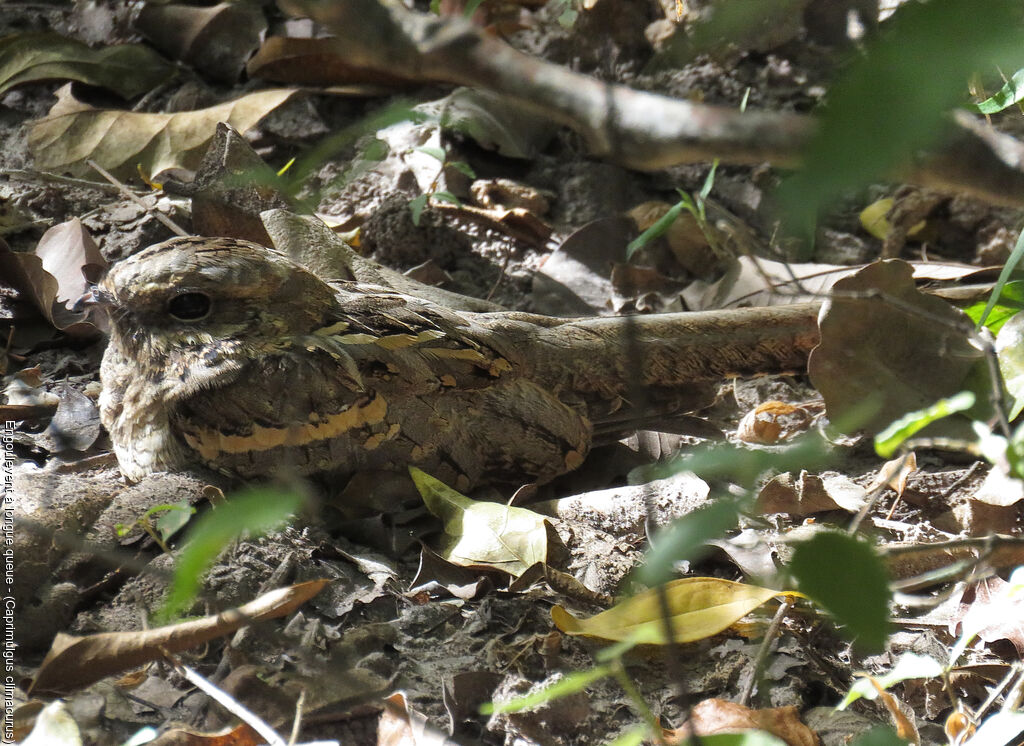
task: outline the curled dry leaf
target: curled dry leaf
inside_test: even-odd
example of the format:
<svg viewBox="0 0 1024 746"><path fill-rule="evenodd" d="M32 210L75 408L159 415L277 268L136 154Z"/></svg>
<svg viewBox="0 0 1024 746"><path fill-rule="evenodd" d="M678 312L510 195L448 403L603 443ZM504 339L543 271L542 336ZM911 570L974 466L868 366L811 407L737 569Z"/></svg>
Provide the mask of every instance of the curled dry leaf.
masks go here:
<svg viewBox="0 0 1024 746"><path fill-rule="evenodd" d="M139 632L100 633L83 637L58 633L30 688L31 693L61 693L74 691L110 675L161 658L167 653L179 652L229 634L253 622L272 619L287 615L321 591L331 581L315 580L271 591L240 607L207 617Z"/></svg>
<svg viewBox="0 0 1024 746"><path fill-rule="evenodd" d="M839 510L855 513L861 509L867 499L867 490L841 474L817 475L802 471L796 479L789 473L778 475L765 484L757 497L757 511L763 514L786 513L795 516L805 516L820 512Z"/></svg>
<svg viewBox="0 0 1024 746"><path fill-rule="evenodd" d="M918 469L916 458L916 453L910 451L907 455L885 462L866 489L871 492L884 485L895 491L897 495L901 497L906 487L909 476Z"/></svg>
<svg viewBox="0 0 1024 746"><path fill-rule="evenodd" d="M766 445L776 444L806 430L811 421L811 416L805 408L775 400L760 404L744 416L737 428L737 437L744 442Z"/></svg>
<svg viewBox="0 0 1024 746"><path fill-rule="evenodd" d="M94 240L77 217L48 229L40 239L34 253L41 260L42 268L57 281L56 301L69 311L83 294L87 292L89 285L86 275L96 276L107 267L107 263L101 254Z"/></svg>
<svg viewBox="0 0 1024 746"><path fill-rule="evenodd" d="M221 3L210 7L155 3L149 2L144 5L135 23L136 27L161 51L218 80L232 82L237 80L249 57L257 47L268 25L259 4L242 2Z"/></svg>
<svg viewBox="0 0 1024 746"><path fill-rule="evenodd" d="M482 208L464 204L460 205L439 202L433 205L433 208L454 212L464 218L480 224L487 228L492 228L503 232L518 240L535 247L540 248L545 245L552 232L552 228L531 212L523 208Z"/></svg>
<svg viewBox="0 0 1024 746"><path fill-rule="evenodd" d="M609 277L614 262L625 261L627 244L635 233L635 227L630 219L622 217L607 217L586 224L567 237L556 251L550 254L534 278L533 294L535 307L541 312L561 316L611 314L610 301L614 291Z"/></svg>
<svg viewBox="0 0 1024 746"><path fill-rule="evenodd" d="M693 731L703 737L721 733L734 733L749 730L761 730L770 733L783 741L789 746L818 746L820 741L817 735L801 721L797 707L791 706L755 710L739 704L719 699L706 699L692 708L689 721L681 727L664 733L669 744L684 744Z"/></svg>
<svg viewBox="0 0 1024 746"><path fill-rule="evenodd" d="M74 98L68 84L57 92L58 100L47 115L33 124L28 139L37 168L83 176L91 170L86 161L91 159L121 178L130 178L138 168L153 176L172 168L194 169L198 165L219 122L226 122L243 135L265 116L297 93L294 89L272 89L256 92L206 109L176 113L141 113L118 110L97 109Z"/></svg>
<svg viewBox="0 0 1024 746"><path fill-rule="evenodd" d="M75 302L86 290L87 283L83 272L96 272L107 265L88 233L76 218L48 230L38 244L35 253L13 252L0 242L0 269L12 286L27 297L53 326L70 336L87 338L97 335L97 328L86 320L86 315L72 310Z"/></svg>
<svg viewBox="0 0 1024 746"><path fill-rule="evenodd" d="M57 409L46 430L35 438L37 444L52 453L62 453L68 451L86 451L95 443L100 433L100 422L98 409L91 399L67 384L58 388L59 401Z"/></svg>
<svg viewBox="0 0 1024 746"><path fill-rule="evenodd" d="M78 40L67 38L51 32L17 34L0 39L0 96L13 87L23 84L47 80L72 80L108 89L127 99L143 94L170 79L176 74L174 67L148 47L138 44L109 46L93 49Z"/></svg>

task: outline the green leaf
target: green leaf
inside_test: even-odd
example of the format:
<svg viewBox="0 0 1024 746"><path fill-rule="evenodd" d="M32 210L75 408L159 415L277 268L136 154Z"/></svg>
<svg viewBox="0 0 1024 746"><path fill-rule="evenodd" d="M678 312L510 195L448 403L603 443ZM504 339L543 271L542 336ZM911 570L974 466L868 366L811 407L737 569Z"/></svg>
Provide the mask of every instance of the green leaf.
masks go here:
<svg viewBox="0 0 1024 746"><path fill-rule="evenodd" d="M908 742L898 737L894 730L887 726L876 726L867 732L857 737L849 746L908 746Z"/></svg>
<svg viewBox="0 0 1024 746"><path fill-rule="evenodd" d="M416 147L415 150L430 156L443 163L447 160L447 152L442 148L430 146L422 146L420 147Z"/></svg>
<svg viewBox="0 0 1024 746"><path fill-rule="evenodd" d="M591 669L570 674L542 690L534 692L503 702L492 702L481 705L480 710L482 715L502 714L527 710L550 701L582 691L595 682L612 674L612 664L606 664Z"/></svg>
<svg viewBox="0 0 1024 746"><path fill-rule="evenodd" d="M676 520L664 530L658 532L652 541L653 549L649 552L645 563L638 572L639 579L644 585L652 586L667 582L674 573L674 564L681 561L693 561L701 558L710 550L706 541L720 537L729 529L735 527L740 508L733 500L721 499L712 501L706 506Z"/></svg>
<svg viewBox="0 0 1024 746"><path fill-rule="evenodd" d="M495 503L472 500L415 467L410 467L410 474L429 511L445 522L445 536L439 553L447 560L457 565L493 569L518 577L530 566L547 560L547 524L544 516L526 509Z"/></svg>
<svg viewBox="0 0 1024 746"><path fill-rule="evenodd" d="M233 541L244 535L259 535L279 527L301 508L304 499L301 495L270 488L252 488L236 494L197 521L178 557L172 585L166 601L158 616L163 621L169 620L191 604L198 590L202 577L223 550Z"/></svg>
<svg viewBox="0 0 1024 746"><path fill-rule="evenodd" d="M463 161L453 161L447 164L470 178L475 179L476 175L474 169L467 163Z"/></svg>
<svg viewBox="0 0 1024 746"><path fill-rule="evenodd" d="M1009 281L1012 274L1017 268L1024 256L1024 231L1022 231L1009 258L1001 271L995 287L993 289L985 308L977 322L979 328L986 323L989 315L995 307Z"/></svg>
<svg viewBox="0 0 1024 746"><path fill-rule="evenodd" d="M477 9L485 0L468 0L465 7L463 14L464 18L470 18Z"/></svg>
<svg viewBox="0 0 1024 746"><path fill-rule="evenodd" d="M578 19L579 12L573 8L568 7L558 16L558 23L564 28L572 28Z"/></svg>
<svg viewBox="0 0 1024 746"><path fill-rule="evenodd" d="M750 730L745 732L729 734L725 733L716 734L700 737L700 746L786 746L786 742L766 732ZM677 746L697 746L697 741L689 737L684 741L679 742Z"/></svg>
<svg viewBox="0 0 1024 746"><path fill-rule="evenodd" d="M706 177L699 194L699 202L706 200L709 195L714 183L717 168L719 164L719 159L715 158L713 162L710 171Z"/></svg>
<svg viewBox="0 0 1024 746"><path fill-rule="evenodd" d="M453 194L447 191L437 191L431 195L434 199L445 202L461 206L460 200Z"/></svg>
<svg viewBox="0 0 1024 746"><path fill-rule="evenodd" d="M639 746L650 737L650 730L647 726L641 725L627 729L605 746Z"/></svg>
<svg viewBox="0 0 1024 746"><path fill-rule="evenodd" d="M811 470L823 468L830 462L832 449L819 434L811 434L794 440L786 448L769 450L752 448L728 443L695 448L681 456L652 465L639 467L629 473L630 484L639 484L670 477L683 471L691 471L707 481L723 479L748 488L753 486L766 470L780 472L804 469Z"/></svg>
<svg viewBox="0 0 1024 746"><path fill-rule="evenodd" d="M678 217L684 207L683 201L681 201L674 205L659 219L639 236L627 245L626 258L630 259L635 252L664 234Z"/></svg>
<svg viewBox="0 0 1024 746"><path fill-rule="evenodd" d="M995 114L1021 101L1024 97L1024 68L1016 72L995 95L979 103L967 105L969 108L980 114Z"/></svg>
<svg viewBox="0 0 1024 746"><path fill-rule="evenodd" d="M790 568L802 591L823 608L831 613L853 638L867 650L877 651L883 649L888 631L889 601L888 575L884 565L871 546L865 542L845 534L834 532L823 532L796 546Z"/></svg>
<svg viewBox="0 0 1024 746"><path fill-rule="evenodd" d="M175 534L188 523L195 510L189 503L188 499L183 499L179 503L161 506L162 513L157 519L155 525L160 536L165 541Z"/></svg>
<svg viewBox="0 0 1024 746"><path fill-rule="evenodd" d="M428 195L422 194L409 201L409 207L412 214L412 218L414 225L419 226L422 213L426 206L428 199Z"/></svg>
<svg viewBox="0 0 1024 746"><path fill-rule="evenodd" d="M963 412L974 406L977 396L971 391L961 391L953 396L941 399L929 407L907 414L895 421L875 436L874 443L876 453L883 458L891 458L905 441L933 422L956 413Z"/></svg>
<svg viewBox="0 0 1024 746"><path fill-rule="evenodd" d="M0 39L0 97L13 86L47 80L72 80L112 90L123 98L132 98L155 88L176 75L176 68L150 48L139 44L108 46L92 49L84 43L50 32L37 32L11 35Z"/></svg>
<svg viewBox="0 0 1024 746"><path fill-rule="evenodd" d="M1019 6L1012 0L991 0L980 13L975 5L957 0L935 0L925 3L903 3L859 57L829 91L828 104L803 156L803 168L784 183L779 194L791 231L809 238L820 213L842 195L892 173L908 161L913 154L937 140L947 127L947 112L961 101L964 82L977 67L999 63L1017 69L1024 60L1020 43Z"/></svg>
<svg viewBox="0 0 1024 746"><path fill-rule="evenodd" d="M984 326L990 330L993 334L997 334L1007 320L1024 309L1024 281L1017 280L1006 283L995 302L990 304L991 295L989 301L975 303L965 308L965 312L968 316L978 327Z"/></svg>

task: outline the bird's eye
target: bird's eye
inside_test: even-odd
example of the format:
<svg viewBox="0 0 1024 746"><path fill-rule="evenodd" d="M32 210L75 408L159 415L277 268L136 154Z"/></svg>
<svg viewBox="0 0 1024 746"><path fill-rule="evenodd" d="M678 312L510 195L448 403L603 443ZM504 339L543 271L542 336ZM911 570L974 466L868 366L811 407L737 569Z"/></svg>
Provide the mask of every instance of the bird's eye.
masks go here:
<svg viewBox="0 0 1024 746"><path fill-rule="evenodd" d="M196 292L184 292L170 299L167 306L168 313L177 320L190 322L201 320L209 314L212 305L210 297L204 293Z"/></svg>

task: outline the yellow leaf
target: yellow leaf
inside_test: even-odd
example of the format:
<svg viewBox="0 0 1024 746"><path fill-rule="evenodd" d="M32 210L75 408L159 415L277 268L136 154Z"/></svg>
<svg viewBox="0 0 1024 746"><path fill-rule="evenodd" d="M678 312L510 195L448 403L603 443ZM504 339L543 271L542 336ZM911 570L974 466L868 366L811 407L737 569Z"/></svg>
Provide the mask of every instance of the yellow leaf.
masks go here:
<svg viewBox="0 0 1024 746"><path fill-rule="evenodd" d="M721 579L697 577L672 581L664 586L675 642L684 643L706 638L721 632L773 597L798 595L791 592L768 589ZM629 641L642 644L665 644L664 625L657 589L650 589L628 599L608 610L587 619L575 618L559 605L552 608L553 623L564 633L615 641Z"/></svg>
<svg viewBox="0 0 1024 746"><path fill-rule="evenodd" d="M890 198L883 198L869 205L860 212L859 219L862 227L873 236L884 241L892 230L892 226L887 216L894 204L894 200ZM907 233L908 237L913 238L919 235L926 227L926 221L922 220L913 226Z"/></svg>

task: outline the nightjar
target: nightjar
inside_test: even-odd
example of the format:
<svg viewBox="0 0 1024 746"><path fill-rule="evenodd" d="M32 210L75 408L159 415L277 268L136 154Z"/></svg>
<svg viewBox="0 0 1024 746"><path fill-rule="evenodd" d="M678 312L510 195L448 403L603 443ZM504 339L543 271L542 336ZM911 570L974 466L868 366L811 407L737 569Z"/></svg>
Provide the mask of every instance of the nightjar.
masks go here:
<svg viewBox="0 0 1024 746"><path fill-rule="evenodd" d="M102 364L101 414L124 474L133 481L152 471L206 468L244 479L267 479L283 471L340 480L358 471L404 471L413 465L463 490L481 484L543 482L578 466L586 456L596 429L625 420L631 394L640 389L663 409L687 409L698 384L727 376L801 369L817 338L815 305L777 307L766 317L750 311L642 316L630 318L559 319L514 312L463 313L384 287L321 280L279 251L244 241L218 238L177 238L150 247L116 264L92 293L109 308L111 336Z"/></svg>

